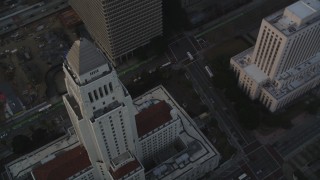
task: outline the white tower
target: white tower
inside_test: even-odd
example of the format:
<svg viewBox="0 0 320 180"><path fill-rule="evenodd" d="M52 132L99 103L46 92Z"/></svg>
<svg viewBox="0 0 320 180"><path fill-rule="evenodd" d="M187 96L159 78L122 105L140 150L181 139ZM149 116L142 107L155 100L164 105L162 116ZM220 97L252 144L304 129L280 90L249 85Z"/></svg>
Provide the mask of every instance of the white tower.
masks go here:
<svg viewBox="0 0 320 180"><path fill-rule="evenodd" d="M63 66L68 94L63 97L64 102L79 139L86 149L92 164L95 169L95 179L108 179L108 170L110 170L111 162L115 158L119 163L119 156L125 154L127 158L128 153L135 155L137 154L136 142L138 141L137 131L133 109L133 105L131 97L118 78L116 72L107 59L92 43L85 39L82 39L75 42L67 55L66 61Z"/></svg>

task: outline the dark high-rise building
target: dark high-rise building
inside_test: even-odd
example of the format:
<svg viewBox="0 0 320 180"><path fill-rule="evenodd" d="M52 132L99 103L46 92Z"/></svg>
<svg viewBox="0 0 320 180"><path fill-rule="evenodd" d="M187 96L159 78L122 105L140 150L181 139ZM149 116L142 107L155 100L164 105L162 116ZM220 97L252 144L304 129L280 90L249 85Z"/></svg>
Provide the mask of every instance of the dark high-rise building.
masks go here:
<svg viewBox="0 0 320 180"><path fill-rule="evenodd" d="M112 62L115 66L122 62L122 60L127 58L128 54L135 49L148 43L153 38L162 34L162 0L135 0L127 1L93 0L70 0L69 2L73 9L78 13L95 42Z"/></svg>

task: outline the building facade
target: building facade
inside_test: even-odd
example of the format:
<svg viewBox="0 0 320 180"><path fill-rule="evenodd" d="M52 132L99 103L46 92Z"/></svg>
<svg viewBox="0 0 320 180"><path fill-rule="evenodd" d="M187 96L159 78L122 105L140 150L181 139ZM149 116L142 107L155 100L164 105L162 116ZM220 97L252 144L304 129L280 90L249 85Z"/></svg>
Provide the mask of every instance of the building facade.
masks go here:
<svg viewBox="0 0 320 180"><path fill-rule="evenodd" d="M67 110L81 145L85 148L91 164L68 179L104 179L108 180L119 179L139 180L150 179L187 179L193 177L200 177L217 167L221 156L197 127L192 120L174 100L162 86L151 90L133 101L127 91L118 78L116 72L102 52L86 39L80 39L74 43L66 57L63 67L65 74L65 81L68 93L63 98ZM144 167L148 167L147 171Z"/></svg>
<svg viewBox="0 0 320 180"><path fill-rule="evenodd" d="M95 47L92 43L85 39L82 39L75 42L67 55L63 68L66 76L65 81L68 93L63 98L65 104L73 125L80 141L87 150L90 160L96 172L95 174L97 179L106 179L108 176L108 172L111 167L112 160L126 153L132 154L133 158L137 153L136 143L138 140L134 115L132 99L123 85L121 84L113 67L106 59L102 52ZM122 159L121 165L128 163L127 159ZM119 168L118 163L113 169ZM133 159L130 155L130 159Z"/></svg>
<svg viewBox="0 0 320 180"><path fill-rule="evenodd" d="M257 99L263 103L271 112L273 112L285 106L306 92L320 84L320 2L317 0L301 0L263 19L260 28L259 34L255 46L231 58L230 63L239 80L239 86L248 94L251 99Z"/></svg>
<svg viewBox="0 0 320 180"><path fill-rule="evenodd" d="M162 0L143 0L121 1L93 0L70 0L69 2L73 9L76 11L83 21L87 29L95 42L115 66L122 62L122 59L127 58L128 54L135 49L148 43L153 38L162 34Z"/></svg>

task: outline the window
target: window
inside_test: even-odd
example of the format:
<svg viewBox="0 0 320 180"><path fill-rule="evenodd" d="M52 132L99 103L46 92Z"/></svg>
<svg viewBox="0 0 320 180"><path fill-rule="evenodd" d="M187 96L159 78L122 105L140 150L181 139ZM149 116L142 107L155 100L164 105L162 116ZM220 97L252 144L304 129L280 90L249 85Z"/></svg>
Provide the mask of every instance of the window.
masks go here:
<svg viewBox="0 0 320 180"><path fill-rule="evenodd" d="M88 93L88 95L91 103L92 101L93 103L93 98L91 92Z"/></svg>
<svg viewBox="0 0 320 180"><path fill-rule="evenodd" d="M104 85L104 90L106 95L108 95L108 90L106 85Z"/></svg>
<svg viewBox="0 0 320 180"><path fill-rule="evenodd" d="M109 84L109 88L111 93L113 92L113 87L111 81Z"/></svg>
<svg viewBox="0 0 320 180"><path fill-rule="evenodd" d="M98 100L98 95L96 90L94 90L94 95L96 100Z"/></svg>
<svg viewBox="0 0 320 180"><path fill-rule="evenodd" d="M102 90L101 86L100 88L99 86L99 91L100 97L103 97L104 96Z"/></svg>

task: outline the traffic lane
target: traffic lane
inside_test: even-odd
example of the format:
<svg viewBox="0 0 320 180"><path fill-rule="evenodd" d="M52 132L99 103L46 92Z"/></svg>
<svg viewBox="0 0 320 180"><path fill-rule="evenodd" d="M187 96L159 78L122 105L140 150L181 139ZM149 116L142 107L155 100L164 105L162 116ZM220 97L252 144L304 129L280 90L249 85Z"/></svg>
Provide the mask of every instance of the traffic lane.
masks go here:
<svg viewBox="0 0 320 180"><path fill-rule="evenodd" d="M244 173L244 171L240 168L232 167L233 170L230 174L230 170L227 170L222 173L219 174L218 177L219 178L227 180L238 179L238 177ZM233 169L236 168L235 170Z"/></svg>
<svg viewBox="0 0 320 180"><path fill-rule="evenodd" d="M240 144L238 143L238 139L230 132L229 128L225 123L224 118L222 118L221 114L219 114L216 110L215 104L211 103L211 99L213 98L208 97L208 95L202 91L204 91L204 89L200 87L204 87L204 85L199 84L198 80L199 78L200 77L196 78L192 75L194 74L191 74L192 80L194 84L199 85L194 87L197 88L198 88L199 93L201 93L204 98L204 100L211 112L215 117L218 121L220 125L222 130L227 133L233 145L239 150L243 149L242 148Z"/></svg>
<svg viewBox="0 0 320 180"><path fill-rule="evenodd" d="M263 179L265 178L274 172L278 169L281 168L277 161L275 160L265 148L266 147L262 146L261 147L250 153L247 156L249 160L247 163L250 169L258 179Z"/></svg>
<svg viewBox="0 0 320 180"><path fill-rule="evenodd" d="M32 9L22 13L17 16L18 17L20 18L22 23L20 24L15 24L17 23L13 20L12 19L14 18L8 18L8 20L4 20L1 24L0 27L4 26L8 24L12 24L11 26L4 30L0 31L0 35L2 34L9 33L17 29L21 26L23 26L38 20L44 17L54 13L63 9L69 6L66 0L63 0L59 1L51 2L37 8ZM44 9L46 9L46 11L40 11ZM63 4L60 3L64 2L63 3Z"/></svg>
<svg viewBox="0 0 320 180"><path fill-rule="evenodd" d="M199 66L195 63L193 63L194 67L195 68L190 68L190 73L191 71L202 88L204 86L203 90L206 95L210 101L209 103L210 105L213 98L215 102L213 105L214 111L218 111L215 113L220 115L219 116L224 120L221 121L224 125L230 137L231 137L239 144L243 147L247 145L247 142L239 131L239 126L238 128L234 126L230 119L231 118L223 109L225 108L225 104L222 102L220 100L217 96L213 91L213 89L211 85L210 87L211 82L209 81L207 76ZM233 129L232 133L229 129Z"/></svg>
<svg viewBox="0 0 320 180"><path fill-rule="evenodd" d="M27 116L29 116L35 113L36 112L40 111L38 110L48 105L48 104L49 103L45 102L32 108L26 111L22 114L18 116L8 120L5 122L0 124L4 126L7 125L9 125L13 123L15 123L19 121Z"/></svg>
<svg viewBox="0 0 320 180"><path fill-rule="evenodd" d="M222 107L222 111L221 108L220 109L220 113L224 115L221 115L229 122L227 122L230 127L236 127L236 129L235 133L242 137L243 144L246 145L251 143L255 141L255 139L250 132L247 131L242 128L236 120L232 116L229 112L227 107L224 101L213 91L214 89L212 83L209 79L204 68L204 65L200 65L197 60L194 64L198 71L198 74L202 74L201 79L205 81L203 84L203 85L207 85L206 91L209 95L215 99L215 103L219 104L219 108L220 107Z"/></svg>
<svg viewBox="0 0 320 180"><path fill-rule="evenodd" d="M279 153L282 157L286 157L287 156L293 151L299 147L307 142L314 137L320 134L320 121L314 118L313 122L306 122L307 124L302 125L293 127L289 133L288 133L282 138L275 143L274 142L273 146Z"/></svg>
<svg viewBox="0 0 320 180"><path fill-rule="evenodd" d="M169 43L169 48L172 52L173 53L175 58L178 62L181 61L182 61L188 58L187 52L190 52L192 56L193 55L197 53L197 49L194 46L189 40L186 36L185 36L180 39L170 44Z"/></svg>
<svg viewBox="0 0 320 180"><path fill-rule="evenodd" d="M47 110L41 114L40 114L36 116L31 119L25 121L23 124L19 125L19 124L14 126L14 127L7 126L6 132L8 133L7 139L11 139L15 136L21 134L19 133L26 131L24 130L29 130L29 127L32 126L39 124L42 121L50 121L54 120L57 115L58 114L64 117L67 117L67 112L64 106L62 106L60 107L53 110L54 111ZM69 123L70 120L66 118L64 118L65 120L62 125L65 127L67 127L71 125L70 121Z"/></svg>
<svg viewBox="0 0 320 180"><path fill-rule="evenodd" d="M170 61L169 60L165 55L158 57L151 61L142 65L135 69L131 71L129 71L119 77L123 84L128 84L132 82L134 77L137 76L139 76L142 72L152 70L159 67L164 64Z"/></svg>
<svg viewBox="0 0 320 180"><path fill-rule="evenodd" d="M35 113L39 111L39 109L40 109L48 105L48 104L49 103L45 102L43 103L42 103L26 111L20 115L17 116L12 118L13 119L10 119L5 123L6 125L14 123L20 121L22 119L27 118L25 117L30 116Z"/></svg>

